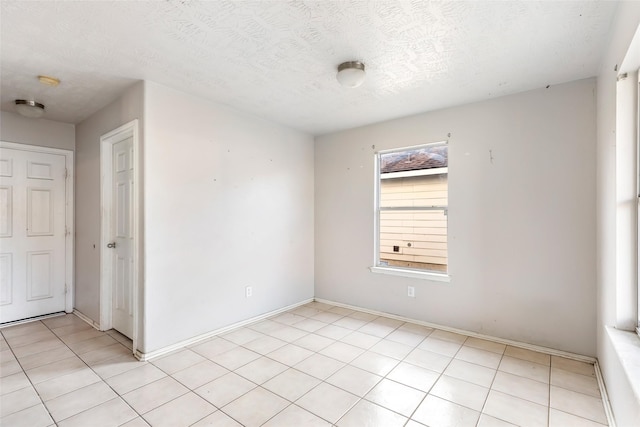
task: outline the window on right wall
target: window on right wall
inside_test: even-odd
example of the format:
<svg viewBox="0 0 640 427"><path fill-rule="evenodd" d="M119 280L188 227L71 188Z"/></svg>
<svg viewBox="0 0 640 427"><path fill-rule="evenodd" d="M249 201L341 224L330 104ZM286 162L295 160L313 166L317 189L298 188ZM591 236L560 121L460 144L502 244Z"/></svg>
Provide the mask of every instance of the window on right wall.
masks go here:
<svg viewBox="0 0 640 427"><path fill-rule="evenodd" d="M446 142L435 143L378 152L376 159L376 242L377 242L375 266L414 271L444 274L448 273L448 146Z"/></svg>

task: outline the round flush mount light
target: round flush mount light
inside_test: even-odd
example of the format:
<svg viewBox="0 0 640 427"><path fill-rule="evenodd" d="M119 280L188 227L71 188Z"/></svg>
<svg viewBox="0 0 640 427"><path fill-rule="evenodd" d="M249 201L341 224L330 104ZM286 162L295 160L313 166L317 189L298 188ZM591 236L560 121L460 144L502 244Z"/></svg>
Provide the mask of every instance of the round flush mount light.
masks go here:
<svg viewBox="0 0 640 427"><path fill-rule="evenodd" d="M31 118L38 118L42 117L45 111L45 107L43 104L30 100L15 100L16 109L19 114L26 117Z"/></svg>
<svg viewBox="0 0 640 427"><path fill-rule="evenodd" d="M345 62L339 65L337 75L336 77L338 81L342 86L350 88L355 88L361 85L364 81L366 76L364 63L357 61L348 61L350 62Z"/></svg>

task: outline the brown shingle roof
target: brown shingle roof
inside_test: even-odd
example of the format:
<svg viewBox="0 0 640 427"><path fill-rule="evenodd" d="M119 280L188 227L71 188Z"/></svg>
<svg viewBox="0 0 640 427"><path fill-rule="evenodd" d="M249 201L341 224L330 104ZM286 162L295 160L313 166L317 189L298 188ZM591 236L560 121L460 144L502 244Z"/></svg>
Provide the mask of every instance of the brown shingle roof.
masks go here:
<svg viewBox="0 0 640 427"><path fill-rule="evenodd" d="M381 173L387 173L447 167L448 165L448 146L444 145L439 145L434 147L429 147L401 152L390 153L381 155Z"/></svg>

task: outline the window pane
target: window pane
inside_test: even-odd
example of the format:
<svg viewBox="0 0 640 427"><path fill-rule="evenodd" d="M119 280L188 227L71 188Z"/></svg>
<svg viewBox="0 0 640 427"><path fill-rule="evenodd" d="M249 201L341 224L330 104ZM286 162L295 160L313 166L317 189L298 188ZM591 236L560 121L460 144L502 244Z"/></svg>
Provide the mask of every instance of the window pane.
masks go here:
<svg viewBox="0 0 640 427"><path fill-rule="evenodd" d="M378 208L379 222L379 265L446 272L448 264L447 245L448 167L448 146L442 143L379 154L379 204Z"/></svg>
<svg viewBox="0 0 640 427"><path fill-rule="evenodd" d="M395 266L447 272L447 217L443 208L439 210L380 211L380 265L387 266Z"/></svg>

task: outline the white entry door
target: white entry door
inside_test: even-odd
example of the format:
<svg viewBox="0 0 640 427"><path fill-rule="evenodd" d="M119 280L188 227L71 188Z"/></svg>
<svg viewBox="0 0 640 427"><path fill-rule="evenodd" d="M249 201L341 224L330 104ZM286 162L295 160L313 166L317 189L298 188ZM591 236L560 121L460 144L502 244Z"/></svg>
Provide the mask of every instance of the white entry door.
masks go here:
<svg viewBox="0 0 640 427"><path fill-rule="evenodd" d="M66 178L65 155L42 153L17 149L1 148L0 156L0 323L8 322L58 312L65 310L66 296L65 282L66 254L65 250L66 218L65 204Z"/></svg>
<svg viewBox="0 0 640 427"><path fill-rule="evenodd" d="M133 223L133 212L132 208L134 167L133 162L133 137L128 138L112 144L112 181L111 192L112 196L111 205L111 234L112 238L105 250L113 251L112 260L112 327L131 339L133 335L133 241L134 236Z"/></svg>

